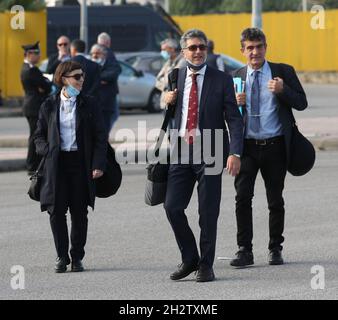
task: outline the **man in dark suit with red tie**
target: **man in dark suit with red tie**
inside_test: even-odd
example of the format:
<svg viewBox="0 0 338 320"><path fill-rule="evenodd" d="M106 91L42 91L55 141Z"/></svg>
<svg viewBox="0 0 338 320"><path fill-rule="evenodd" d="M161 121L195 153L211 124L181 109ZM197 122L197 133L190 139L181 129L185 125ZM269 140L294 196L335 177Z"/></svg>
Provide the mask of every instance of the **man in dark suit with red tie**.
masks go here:
<svg viewBox="0 0 338 320"><path fill-rule="evenodd" d="M169 170L166 199L164 205L168 219L171 225L182 256L182 262L176 271L169 276L173 280L178 280L184 278L193 272L197 271L196 282L214 281L215 276L213 270L213 265L215 254L217 223L220 208L222 176L223 169L226 165L228 173L233 176L237 175L240 169L240 157L242 152L243 132L243 121L236 103L232 78L228 75L222 72L206 66L207 48L207 38L202 31L194 29L186 32L181 39L182 53L187 63L187 67L179 69L177 84L177 89L173 90L172 77L169 76L170 91L166 94L165 99L170 108L174 108L174 128L171 132L171 139L172 149L177 150L175 161L172 156ZM190 201L196 181L197 181L199 224L201 229L200 240L200 254L193 233L189 226L185 211ZM209 161L207 149L212 154L221 154L220 158L216 157L214 164ZM215 171L210 170L212 166L221 168ZM229 130L227 131L226 122Z"/></svg>

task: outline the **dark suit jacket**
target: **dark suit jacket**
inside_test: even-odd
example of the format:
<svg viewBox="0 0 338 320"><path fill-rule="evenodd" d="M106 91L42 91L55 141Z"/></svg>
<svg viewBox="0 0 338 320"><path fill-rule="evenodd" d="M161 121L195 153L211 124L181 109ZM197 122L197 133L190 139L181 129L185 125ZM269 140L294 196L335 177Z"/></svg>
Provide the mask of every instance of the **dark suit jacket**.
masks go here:
<svg viewBox="0 0 338 320"><path fill-rule="evenodd" d="M97 97L97 91L100 84L100 69L98 64L88 59L81 55L77 55L72 58L73 61L76 61L82 65L84 73L85 72L86 73L85 78L83 85L82 92L83 95L89 95Z"/></svg>
<svg viewBox="0 0 338 320"><path fill-rule="evenodd" d="M299 111L306 109L308 105L305 93L293 67L289 65L285 64L280 64L268 62L271 69L272 74L272 78L279 77L283 79L284 83L284 88L283 92L277 95L277 99L280 107L279 110L279 118L282 125L283 131L285 138L287 157L287 163L289 162L290 154L290 144L291 138L292 128L294 121L294 117L292 112L292 108L293 108ZM244 82L246 80L247 70L246 66L237 70L232 73L233 77L241 77ZM246 117L246 111L244 107L244 120Z"/></svg>
<svg viewBox="0 0 338 320"><path fill-rule="evenodd" d="M102 110L113 110L113 101L118 93L118 87L117 83L118 77L121 72L121 68L119 64L115 58L115 62L109 61L111 60L106 60L105 64L101 67L100 76L100 84L97 91L99 99L102 104ZM101 81L107 82L104 84L102 84Z"/></svg>
<svg viewBox="0 0 338 320"><path fill-rule="evenodd" d="M29 117L38 117L40 106L50 92L52 83L48 79L44 77L40 70L36 67L30 67L28 63L23 63L21 71L21 80L22 84L25 94L23 104L23 112L24 116ZM43 92L39 92L39 88L43 90Z"/></svg>
<svg viewBox="0 0 338 320"><path fill-rule="evenodd" d="M96 104L95 98L80 95L77 97L76 122L76 138L79 152L84 161L88 185L88 204L94 209L95 197L95 185L92 176L92 169L99 169L104 171L106 166L107 142L103 121L102 114ZM41 107L39 118L34 136L34 140L36 147L36 152L40 155L46 157L44 166L40 197L41 211L53 210L55 203L55 194L58 171L58 160L60 149L60 130L59 121L60 91L58 93L48 98Z"/></svg>
<svg viewBox="0 0 338 320"><path fill-rule="evenodd" d="M228 154L242 154L243 142L243 120L240 114L236 101L232 77L228 74L212 68L207 67L205 73L201 95L201 100L199 104L199 127L203 138L203 129L211 129L212 142L215 135L215 129L219 129L223 130L223 154L224 164L225 166ZM180 130L182 111L184 87L187 70L187 67L179 69L177 86L178 92L178 96L174 114L174 129ZM171 91L172 89L172 78L170 73L169 78L169 85ZM230 132L227 131L225 121L226 121ZM210 150L213 154L213 143ZM229 134L231 139L229 140Z"/></svg>
<svg viewBox="0 0 338 320"><path fill-rule="evenodd" d="M54 74L56 70L56 69L61 62L62 61L58 60L58 53L51 55L48 59L47 70L46 68L46 73L50 74Z"/></svg>

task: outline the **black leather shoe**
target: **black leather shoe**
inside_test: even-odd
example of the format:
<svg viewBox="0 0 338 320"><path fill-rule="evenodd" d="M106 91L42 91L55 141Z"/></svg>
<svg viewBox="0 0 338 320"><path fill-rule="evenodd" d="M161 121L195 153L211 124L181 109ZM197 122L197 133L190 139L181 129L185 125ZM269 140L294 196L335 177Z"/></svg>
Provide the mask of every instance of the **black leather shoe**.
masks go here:
<svg viewBox="0 0 338 320"><path fill-rule="evenodd" d="M66 272L67 269L67 265L71 262L65 257L57 257L54 269L56 273L62 273Z"/></svg>
<svg viewBox="0 0 338 320"><path fill-rule="evenodd" d="M178 265L178 269L170 275L170 279L173 280L178 280L182 279L186 277L193 272L198 270L198 264L196 263L191 264L187 263L180 263L182 264Z"/></svg>
<svg viewBox="0 0 338 320"><path fill-rule="evenodd" d="M284 264L284 263L281 250L279 249L273 249L269 251L268 259L269 265L280 265Z"/></svg>
<svg viewBox="0 0 338 320"><path fill-rule="evenodd" d="M214 273L213 268L208 267L204 266L200 266L200 267L198 270L196 278L196 282L207 282L212 281L216 278L215 277Z"/></svg>
<svg viewBox="0 0 338 320"><path fill-rule="evenodd" d="M230 261L230 265L236 267L242 267L252 265L254 264L254 259L252 251L247 250L245 247L240 247L239 251L236 254L236 258Z"/></svg>
<svg viewBox="0 0 338 320"><path fill-rule="evenodd" d="M81 260L72 260L71 269L72 272L80 272L84 271L84 267Z"/></svg>

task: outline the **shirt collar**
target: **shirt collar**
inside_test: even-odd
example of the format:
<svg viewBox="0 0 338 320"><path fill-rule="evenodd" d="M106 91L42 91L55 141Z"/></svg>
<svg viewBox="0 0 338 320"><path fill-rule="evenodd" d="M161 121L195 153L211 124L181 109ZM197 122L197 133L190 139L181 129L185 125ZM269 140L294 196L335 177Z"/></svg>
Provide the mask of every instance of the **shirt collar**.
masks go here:
<svg viewBox="0 0 338 320"><path fill-rule="evenodd" d="M24 63L28 64L30 67L30 68L34 67L34 65L30 63L27 59L24 59Z"/></svg>
<svg viewBox="0 0 338 320"><path fill-rule="evenodd" d="M68 98L63 94L63 90L65 89L62 89L60 93L60 97L63 102L69 102L74 103L76 100L76 96Z"/></svg>
<svg viewBox="0 0 338 320"><path fill-rule="evenodd" d="M252 76L251 75L255 72L253 71L260 71L261 73L265 73L267 70L269 66L266 60L265 60L262 66L260 66L262 67L256 70L250 67L250 65L247 66L248 69L247 70L248 75Z"/></svg>
<svg viewBox="0 0 338 320"><path fill-rule="evenodd" d="M200 75L204 76L206 71L206 66L207 68L206 64L203 68L196 72L194 73L198 73ZM192 72L193 73L189 68L188 66L187 69L187 76L191 76Z"/></svg>

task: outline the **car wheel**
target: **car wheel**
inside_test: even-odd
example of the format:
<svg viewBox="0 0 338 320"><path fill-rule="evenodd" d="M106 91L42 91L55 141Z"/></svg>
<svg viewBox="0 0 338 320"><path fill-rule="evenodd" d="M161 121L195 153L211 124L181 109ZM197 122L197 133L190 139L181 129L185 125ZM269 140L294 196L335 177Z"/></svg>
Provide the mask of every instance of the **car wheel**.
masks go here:
<svg viewBox="0 0 338 320"><path fill-rule="evenodd" d="M149 99L148 106L148 112L152 113L156 113L161 111L162 110L160 106L161 94L162 93L158 90L154 89L151 94Z"/></svg>

